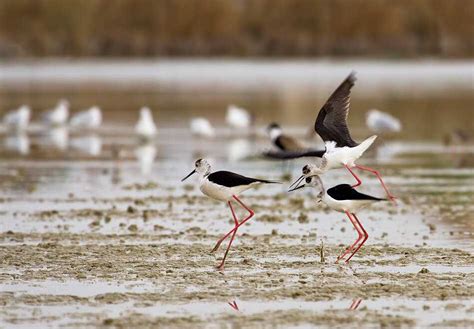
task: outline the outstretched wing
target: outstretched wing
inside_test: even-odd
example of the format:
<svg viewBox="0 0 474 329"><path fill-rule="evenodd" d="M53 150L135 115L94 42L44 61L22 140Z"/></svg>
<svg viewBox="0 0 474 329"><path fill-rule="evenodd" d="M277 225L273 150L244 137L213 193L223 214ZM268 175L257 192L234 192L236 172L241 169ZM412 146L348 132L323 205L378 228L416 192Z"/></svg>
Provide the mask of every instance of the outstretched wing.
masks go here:
<svg viewBox="0 0 474 329"><path fill-rule="evenodd" d="M348 184L341 184L331 188L327 190L327 194L334 199L342 201L343 200L368 200L381 201L386 199L379 198L375 197L365 194L359 192L353 188Z"/></svg>
<svg viewBox="0 0 474 329"><path fill-rule="evenodd" d="M250 184L259 182L262 183L277 183L271 181L243 176L232 172L226 171L219 171L212 173L208 176L208 180L214 183L222 186L231 187L246 185L250 185Z"/></svg>
<svg viewBox="0 0 474 329"><path fill-rule="evenodd" d="M315 130L321 137L325 141L335 141L337 147L347 146L352 147L359 145L351 138L347 124L347 118L350 106L350 92L356 81L355 72L351 72L349 76L345 79L333 93L321 109L317 117L315 124Z"/></svg>

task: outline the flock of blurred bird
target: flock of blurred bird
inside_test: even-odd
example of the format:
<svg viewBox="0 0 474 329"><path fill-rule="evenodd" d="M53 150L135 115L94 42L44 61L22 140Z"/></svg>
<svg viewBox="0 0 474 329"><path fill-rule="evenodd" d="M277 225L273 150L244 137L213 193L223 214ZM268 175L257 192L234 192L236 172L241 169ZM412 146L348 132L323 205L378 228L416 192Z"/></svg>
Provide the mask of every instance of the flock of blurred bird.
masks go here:
<svg viewBox="0 0 474 329"><path fill-rule="evenodd" d="M63 151L70 146L81 149L81 140L68 144L67 133L67 128L77 131L93 132L99 129L103 121L102 111L97 105L74 114L70 118L70 103L62 98L55 107L42 113L39 126L52 135L53 144L59 149ZM28 130L32 116L32 110L27 104L5 114L3 118L3 124L7 134L6 149L14 150L23 155L29 154ZM282 130L278 124L274 123L267 126L267 131L276 149L263 153L268 157L286 159L307 156L314 156L311 149L307 149L301 142L282 133ZM374 109L367 112L367 126L376 133L399 132L402 128L399 120L391 115ZM158 130L153 118L152 111L147 107L142 107L139 112L139 117L135 127L134 132L142 142L151 142L157 134ZM234 105L229 105L226 114L226 123L231 127L237 130L242 129L251 129L255 123L255 116L245 109ZM212 138L216 136L216 130L211 122L206 117L196 117L189 120L189 129L192 134L199 137ZM100 143L94 143L93 137L88 136L89 144L86 148L89 155L96 156L100 154Z"/></svg>

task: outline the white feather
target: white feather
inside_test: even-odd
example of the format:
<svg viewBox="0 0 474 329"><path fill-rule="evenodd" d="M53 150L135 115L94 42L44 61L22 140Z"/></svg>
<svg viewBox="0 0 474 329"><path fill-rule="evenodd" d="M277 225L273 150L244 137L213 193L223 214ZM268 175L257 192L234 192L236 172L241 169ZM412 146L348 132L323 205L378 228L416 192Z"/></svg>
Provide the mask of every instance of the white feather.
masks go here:
<svg viewBox="0 0 474 329"><path fill-rule="evenodd" d="M31 110L29 106L24 105L19 108L6 114L3 119L4 124L9 127L13 128L17 130L22 130L26 129L29 123L31 114Z"/></svg>
<svg viewBox="0 0 474 329"><path fill-rule="evenodd" d="M214 129L211 124L207 119L200 117L196 118L193 118L190 122L190 127L191 133L197 136L211 137L215 137L215 133Z"/></svg>
<svg viewBox="0 0 474 329"><path fill-rule="evenodd" d="M229 105L227 109L226 118L226 122L227 122L229 126L231 126L235 128L246 128L250 126L252 120L251 116L248 112L248 111L242 108L238 107L234 105Z"/></svg>
<svg viewBox="0 0 474 329"><path fill-rule="evenodd" d="M143 138L149 139L156 135L157 131L157 128L154 122L151 110L147 107L142 107L140 110L139 120L135 126L135 131L137 135Z"/></svg>
<svg viewBox="0 0 474 329"><path fill-rule="evenodd" d="M400 132L402 127L400 120L389 114L374 109L367 112L366 118L366 123L369 128L374 132L379 133L383 133Z"/></svg>
<svg viewBox="0 0 474 329"><path fill-rule="evenodd" d="M92 129L93 128L97 128L101 125L102 121L102 114L100 108L96 106L94 106L89 109L78 113L73 116L70 121L70 125L74 127L79 127Z"/></svg>

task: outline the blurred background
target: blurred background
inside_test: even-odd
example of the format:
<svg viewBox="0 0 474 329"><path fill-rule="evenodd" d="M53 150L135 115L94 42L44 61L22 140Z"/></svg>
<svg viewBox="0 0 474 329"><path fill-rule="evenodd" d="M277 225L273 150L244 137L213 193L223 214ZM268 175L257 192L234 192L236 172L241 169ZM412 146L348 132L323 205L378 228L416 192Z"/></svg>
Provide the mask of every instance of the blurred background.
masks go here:
<svg viewBox="0 0 474 329"><path fill-rule="evenodd" d="M141 107L148 106L159 129L188 129L192 118L203 117L218 128L225 125L227 106L234 104L247 110L256 126L264 127L273 120L289 128L306 130L329 94L350 71L355 70L359 79L353 93L350 122L356 134L366 135L366 113L373 108L392 114L404 124L398 139L445 141L460 133L467 136L474 128L473 114L474 88L474 2L467 0L360 1L290 0L195 0L185 1L115 0L64 1L58 0L0 0L0 112L2 116L24 105L31 107L30 123L42 124L47 109L54 109L60 100L67 100L70 117L95 105L102 112L101 128L114 127L120 132L132 131Z"/></svg>
<svg viewBox="0 0 474 329"><path fill-rule="evenodd" d="M341 57L381 57L394 59L426 56L444 58L471 58L474 53L473 22L474 2L467 0L401 0L397 1L383 0L240 0L232 1L210 0L171 1L161 0L90 0L86 1L36 0L1 0L0 5L0 53L3 58L72 57L121 57L154 58L158 56L211 57L223 56L240 57L314 57L322 56Z"/></svg>

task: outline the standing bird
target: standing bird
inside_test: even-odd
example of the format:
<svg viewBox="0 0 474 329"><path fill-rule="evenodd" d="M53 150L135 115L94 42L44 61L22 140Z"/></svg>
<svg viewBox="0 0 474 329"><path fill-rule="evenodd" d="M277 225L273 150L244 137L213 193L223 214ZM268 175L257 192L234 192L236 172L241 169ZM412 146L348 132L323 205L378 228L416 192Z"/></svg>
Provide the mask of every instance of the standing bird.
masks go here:
<svg viewBox="0 0 474 329"><path fill-rule="evenodd" d="M315 130L325 142L326 151L319 166L313 164L309 164L302 169L308 169L308 173L301 176L290 187L298 183L305 177L322 174L329 170L344 167L353 175L357 182L353 187L359 186L362 182L351 168L356 168L370 172L376 175L388 196L394 203L395 198L389 191L382 179L378 171L371 168L358 165L355 163L372 144L375 140L377 136L375 135L368 138L359 144L354 141L350 135L347 125L347 120L350 104L350 92L356 80L355 74L353 71L340 85L333 93L321 109L317 117L315 124Z"/></svg>
<svg viewBox="0 0 474 329"><path fill-rule="evenodd" d="M255 186L262 184L278 183L272 181L248 177L227 171L218 171L211 173L211 165L204 159L198 159L195 163L195 169L180 181L183 181L195 173L199 173L199 185L201 192L207 196L216 200L227 202L232 214L235 224L234 228L221 238L216 244L212 251L213 252L217 251L222 242L230 235L232 234L231 238L221 263L217 268L222 270L228 253L238 228L244 224L254 216L254 212L243 203L238 197L239 194ZM248 212L250 214L239 222L232 206L231 201L235 201Z"/></svg>
<svg viewBox="0 0 474 329"><path fill-rule="evenodd" d="M375 109L367 111L366 118L366 123L369 129L374 132L383 134L386 133L396 133L401 131L402 126L400 120L389 114L384 112L379 111Z"/></svg>
<svg viewBox="0 0 474 329"><path fill-rule="evenodd" d="M350 246L337 258L336 262L343 258L351 252L350 256L346 259L346 263L349 261L368 239L368 235L366 231L355 214L357 212L375 202L383 201L387 200L360 193L348 184L340 184L331 188L326 191L322 182L318 175L305 177L305 183L290 190L290 192L304 187L319 187L321 191L317 197L317 202L323 201L329 208L346 214L358 233L358 239Z"/></svg>
<svg viewBox="0 0 474 329"><path fill-rule="evenodd" d="M278 150L286 152L298 152L309 149L295 138L288 135L284 134L281 127L276 123L272 123L267 127L267 131L272 143Z"/></svg>
<svg viewBox="0 0 474 329"><path fill-rule="evenodd" d="M155 136L157 132L157 128L154 122L151 111L148 107L142 107L140 110L139 119L135 126L135 132L139 137L141 139L145 141L149 141Z"/></svg>
<svg viewBox="0 0 474 329"><path fill-rule="evenodd" d="M252 116L248 111L242 108L238 107L234 105L229 105L227 109L226 117L226 121L228 125L234 128L238 129L245 128L249 128L252 124L253 123Z"/></svg>
<svg viewBox="0 0 474 329"><path fill-rule="evenodd" d="M210 138L215 136L215 132L214 129L211 124L208 120L202 117L199 117L191 119L190 124L190 129L192 134L197 136Z"/></svg>
<svg viewBox="0 0 474 329"><path fill-rule="evenodd" d="M28 126L30 120L31 114L31 110L29 106L24 105L19 108L15 110L9 112L5 115L3 119L3 123L9 128L13 129L17 131L21 131L25 130Z"/></svg>
<svg viewBox="0 0 474 329"><path fill-rule="evenodd" d="M66 100L60 100L54 109L52 109L44 114L43 116L43 120L47 125L52 126L60 126L65 124L68 118L69 114L69 102Z"/></svg>
<svg viewBox="0 0 474 329"><path fill-rule="evenodd" d="M93 129L100 127L102 120L102 114L100 109L98 106L94 106L86 110L78 113L72 116L70 120L70 125L74 127L80 128Z"/></svg>

